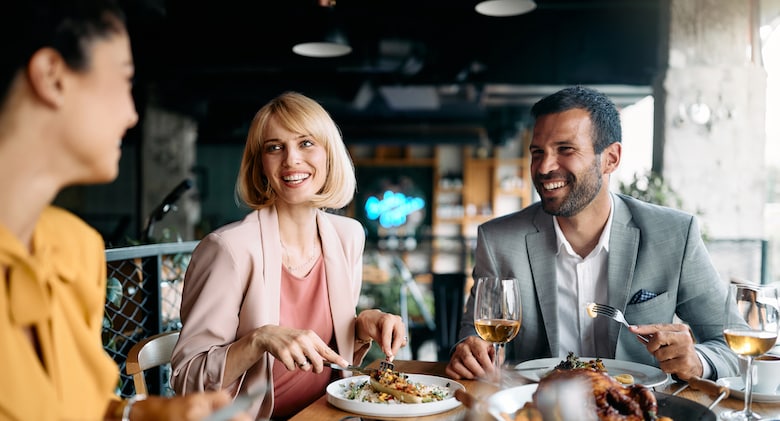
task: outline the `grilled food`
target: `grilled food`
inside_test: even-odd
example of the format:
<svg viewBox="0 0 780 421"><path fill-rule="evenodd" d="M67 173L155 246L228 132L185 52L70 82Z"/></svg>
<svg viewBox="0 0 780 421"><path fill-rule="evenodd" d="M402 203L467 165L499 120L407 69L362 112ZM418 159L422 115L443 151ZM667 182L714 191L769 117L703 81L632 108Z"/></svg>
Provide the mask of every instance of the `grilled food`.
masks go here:
<svg viewBox="0 0 780 421"><path fill-rule="evenodd" d="M579 368L589 368L601 372L606 372L608 371L603 362L600 358L593 359L586 361L580 360L573 352L569 352L566 359L560 362L554 369L566 369L564 370ZM625 385L630 385L634 383L634 379L633 375L626 373L621 373L613 376L617 381Z"/></svg>
<svg viewBox="0 0 780 421"><path fill-rule="evenodd" d="M650 389L641 385L634 385L626 387L604 372L599 371L592 368L575 368L571 369L556 369L541 379L534 395L534 402L536 403L540 395L545 393L546 389L556 382L568 380L588 380L594 397L596 412L600 421L643 421L658 420L658 411L657 400Z"/></svg>
<svg viewBox="0 0 780 421"><path fill-rule="evenodd" d="M370 376L370 384L372 388L381 393L385 393L394 397L398 402L407 403L423 403L443 400L448 396L447 392L437 387L430 386L408 381L408 377L404 374L388 368L389 369L373 371Z"/></svg>
<svg viewBox="0 0 780 421"><path fill-rule="evenodd" d="M584 361L580 360L573 352L569 352L565 360L561 361L554 369L560 369L565 370L583 368L587 368L592 369L596 371L603 372L607 372L607 370L600 358L592 359L594 360Z"/></svg>

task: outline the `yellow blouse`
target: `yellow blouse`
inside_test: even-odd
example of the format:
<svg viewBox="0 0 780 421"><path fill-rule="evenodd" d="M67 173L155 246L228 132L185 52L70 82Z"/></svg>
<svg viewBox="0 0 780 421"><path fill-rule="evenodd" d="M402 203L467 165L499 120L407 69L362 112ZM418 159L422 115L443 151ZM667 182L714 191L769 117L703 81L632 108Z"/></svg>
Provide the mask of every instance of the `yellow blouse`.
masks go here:
<svg viewBox="0 0 780 421"><path fill-rule="evenodd" d="M34 232L32 254L4 227L0 225L0 420L34 420L38 421L61 420L102 420L109 402L118 399L114 392L118 382L118 367L103 349L101 336L106 288L106 268L103 241L99 234L75 216L61 209L50 207L43 212ZM37 352L25 332L26 327L36 333L40 348Z"/></svg>

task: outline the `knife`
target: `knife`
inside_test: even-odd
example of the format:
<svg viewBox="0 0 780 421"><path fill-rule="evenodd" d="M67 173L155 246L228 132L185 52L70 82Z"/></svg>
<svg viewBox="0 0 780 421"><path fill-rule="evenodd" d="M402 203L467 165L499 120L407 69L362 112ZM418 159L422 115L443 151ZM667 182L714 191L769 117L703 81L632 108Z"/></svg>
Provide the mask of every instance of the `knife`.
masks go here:
<svg viewBox="0 0 780 421"><path fill-rule="evenodd" d="M710 396L717 396L713 402L709 405L708 409L712 409L716 405L722 400L729 396L730 392L729 388L712 381L695 376L693 376L686 381L688 382L676 390L672 395L676 396L681 391L690 386L691 389L703 391Z"/></svg>
<svg viewBox="0 0 780 421"><path fill-rule="evenodd" d="M349 365L345 367L328 361L324 361L324 365L333 369L344 371L349 371L354 373L358 373L364 375L371 375L374 370L368 369L364 369L360 367L352 365Z"/></svg>

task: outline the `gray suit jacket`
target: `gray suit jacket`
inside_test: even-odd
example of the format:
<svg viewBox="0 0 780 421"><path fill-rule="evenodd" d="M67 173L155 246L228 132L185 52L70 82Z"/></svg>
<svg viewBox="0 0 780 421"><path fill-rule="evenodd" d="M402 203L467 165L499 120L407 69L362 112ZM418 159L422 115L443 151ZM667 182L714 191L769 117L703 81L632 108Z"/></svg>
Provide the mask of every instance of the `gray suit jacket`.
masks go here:
<svg viewBox="0 0 780 421"><path fill-rule="evenodd" d="M672 323L675 314L692 328L697 343L696 348L710 364L714 378L739 375L738 359L725 343L722 333L727 288L712 264L693 216L676 210L646 203L624 195L613 194L614 214L609 243L608 272L608 304L623 310L630 324ZM519 361L558 355L558 325L565 322L557 320L556 239L552 217L544 211L538 202L520 211L486 222L479 227L473 276L510 276L520 279L522 300L522 325L519 334L507 347L507 358ZM613 358L657 366L658 362L625 326L610 321L602 358ZM476 334L473 325L474 288L471 290L460 332L460 338ZM629 305L629 299L641 289L654 292L658 295L648 301Z"/></svg>

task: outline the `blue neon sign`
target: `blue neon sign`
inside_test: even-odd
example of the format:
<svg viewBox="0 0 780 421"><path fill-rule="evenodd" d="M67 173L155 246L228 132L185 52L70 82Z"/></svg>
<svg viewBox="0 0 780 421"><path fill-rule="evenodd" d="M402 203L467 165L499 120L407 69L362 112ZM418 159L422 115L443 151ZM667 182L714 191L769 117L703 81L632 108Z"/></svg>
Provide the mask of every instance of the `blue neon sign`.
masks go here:
<svg viewBox="0 0 780 421"><path fill-rule="evenodd" d="M380 225L385 228L399 227L405 224L407 220L407 216L425 207L425 201L422 197L408 196L399 192L388 191L386 191L381 199L375 196L371 196L366 200L364 208L367 216L370 220L378 220Z"/></svg>

